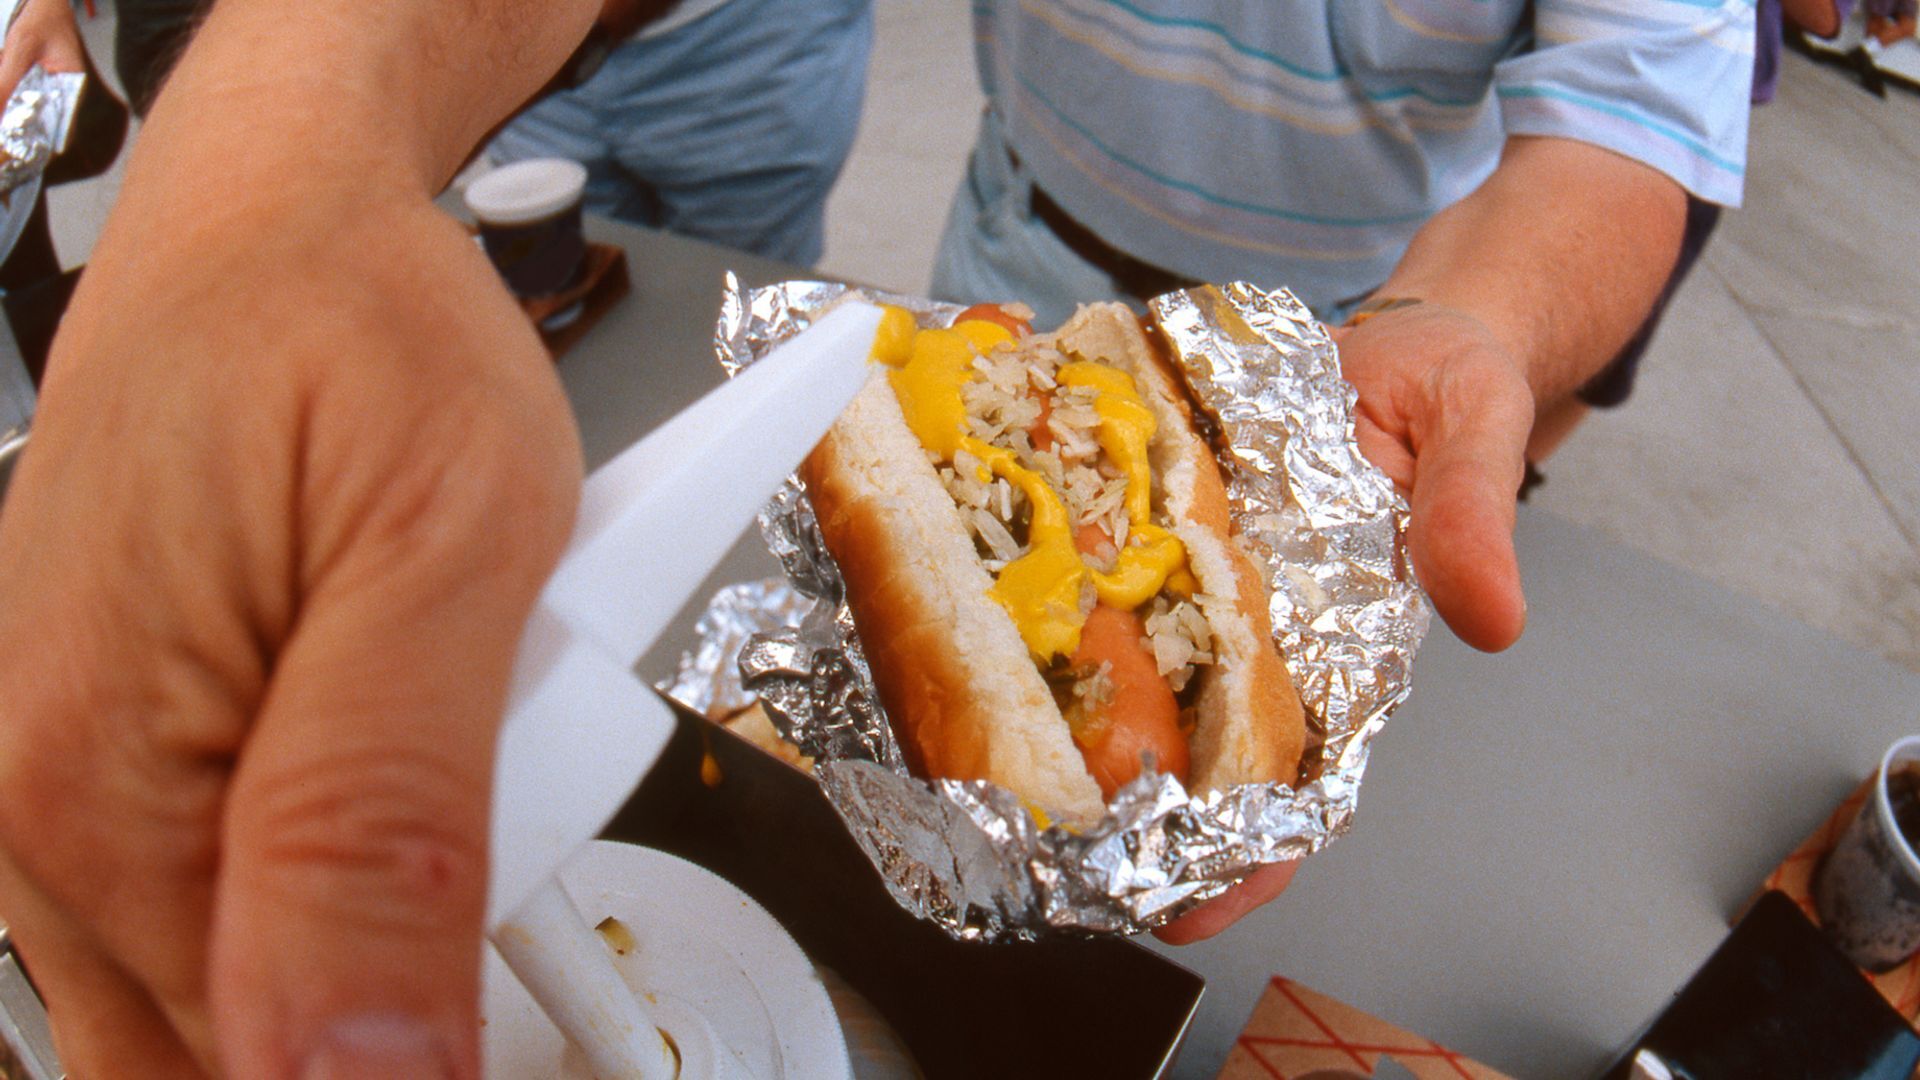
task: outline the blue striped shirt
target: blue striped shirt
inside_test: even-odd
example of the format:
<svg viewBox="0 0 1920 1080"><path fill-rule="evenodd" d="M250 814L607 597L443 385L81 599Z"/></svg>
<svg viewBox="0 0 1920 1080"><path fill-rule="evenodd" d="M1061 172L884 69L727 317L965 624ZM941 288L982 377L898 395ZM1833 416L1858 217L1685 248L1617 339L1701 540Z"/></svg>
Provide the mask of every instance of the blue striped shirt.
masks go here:
<svg viewBox="0 0 1920 1080"><path fill-rule="evenodd" d="M982 82L1007 124L1008 140L1044 190L1111 244L1147 262L1196 278L1290 284L1317 310L1332 309L1382 283L1423 221L1476 188L1492 170L1509 135L1559 136L1595 144L1647 163L1707 201L1737 206L1742 186L1754 37L1753 0L976 0L974 9Z"/></svg>

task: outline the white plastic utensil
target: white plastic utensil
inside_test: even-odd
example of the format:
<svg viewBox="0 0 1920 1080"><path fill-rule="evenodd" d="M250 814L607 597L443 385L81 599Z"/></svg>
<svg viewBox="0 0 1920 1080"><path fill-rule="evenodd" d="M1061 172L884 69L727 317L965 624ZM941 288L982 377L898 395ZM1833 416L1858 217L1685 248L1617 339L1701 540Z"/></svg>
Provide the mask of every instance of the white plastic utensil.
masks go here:
<svg viewBox="0 0 1920 1080"><path fill-rule="evenodd" d="M552 877L564 861L600 831L658 757L675 726L670 709L632 674L632 667L865 382L880 311L869 304L843 304L596 471L586 482L573 539L528 622L517 663L496 761L488 925L497 947L549 1015L584 1050L598 1075L673 1076L657 1031L615 970L604 946L579 918Z"/></svg>
<svg viewBox="0 0 1920 1080"><path fill-rule="evenodd" d="M609 917L620 922L623 951L611 961L631 995L638 995L673 1038L681 1060L681 1080L848 1080L853 1066L834 1003L816 968L781 925L755 900L713 872L664 852L622 843L595 841L583 848L558 873L564 889L590 924ZM493 961L483 981L485 1076L498 1079L583 1080L591 1070L584 1054L573 1047L510 974ZM610 946L594 934L592 944L605 954Z"/></svg>
<svg viewBox="0 0 1920 1080"><path fill-rule="evenodd" d="M586 482L573 538L528 624L513 682L495 773L490 921L498 921L604 825L657 756L673 724L666 706L630 673L633 665L865 383L880 310L868 304L846 304L713 391L601 468Z"/></svg>

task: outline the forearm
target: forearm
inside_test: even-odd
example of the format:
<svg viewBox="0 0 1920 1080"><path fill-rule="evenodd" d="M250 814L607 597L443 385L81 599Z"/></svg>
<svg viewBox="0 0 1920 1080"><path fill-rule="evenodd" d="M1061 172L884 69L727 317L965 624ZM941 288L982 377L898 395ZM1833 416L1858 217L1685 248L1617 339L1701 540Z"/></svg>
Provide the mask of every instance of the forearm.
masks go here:
<svg viewBox="0 0 1920 1080"><path fill-rule="evenodd" d="M580 40L598 7L594 0L466 0L375 3L335 0L290 4L268 0L220 0L201 27L142 133L129 172L123 208L146 228L165 228L181 217L248 209L263 213L311 200L338 205L365 198L429 198L441 188L484 132L537 89Z"/></svg>
<svg viewBox="0 0 1920 1080"><path fill-rule="evenodd" d="M1474 193L1436 216L1420 231L1378 297L1412 297L1458 309L1480 320L1518 363L1539 407L1560 402L1613 359L1645 318L1672 270L1685 220L1685 197L1677 183L1643 164L1594 146L1565 139L1521 137L1510 140L1498 169Z"/></svg>
<svg viewBox="0 0 1920 1080"><path fill-rule="evenodd" d="M559 64L597 8L593 0L358 3L348 0L288 4L257 0L221 0L168 83L134 151L126 182L56 346L55 366L122 365L124 343L93 339L95 328L147 323L135 308L167 311L159 331L172 343L248 338L243 327L266 323L268 306L342 296L341 284L421 302L455 291L449 270L437 279L420 264L453 266L472 261L455 228L428 204L480 134ZM482 305L488 298L470 281L461 290ZM254 334L255 352L277 339Z"/></svg>

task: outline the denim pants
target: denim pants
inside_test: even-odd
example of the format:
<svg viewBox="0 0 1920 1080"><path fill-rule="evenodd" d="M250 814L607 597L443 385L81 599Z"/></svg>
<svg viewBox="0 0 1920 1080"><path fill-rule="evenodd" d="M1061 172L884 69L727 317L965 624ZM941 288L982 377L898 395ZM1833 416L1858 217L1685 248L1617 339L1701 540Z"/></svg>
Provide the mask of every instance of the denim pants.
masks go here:
<svg viewBox="0 0 1920 1080"><path fill-rule="evenodd" d="M498 164L546 155L575 159L590 170L585 205L593 212L802 264L817 262L823 249L825 199L851 148L861 108L873 31L872 0L730 0L716 10L665 34L626 40L615 47L601 68L581 86L551 94L517 116L490 144L487 155Z"/></svg>

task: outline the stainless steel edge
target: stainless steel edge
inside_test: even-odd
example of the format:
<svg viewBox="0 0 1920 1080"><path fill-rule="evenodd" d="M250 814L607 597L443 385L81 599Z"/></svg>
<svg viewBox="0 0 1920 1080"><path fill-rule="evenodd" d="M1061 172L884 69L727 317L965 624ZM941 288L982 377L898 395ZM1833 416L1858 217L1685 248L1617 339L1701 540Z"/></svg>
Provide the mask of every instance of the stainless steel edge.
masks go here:
<svg viewBox="0 0 1920 1080"><path fill-rule="evenodd" d="M30 429L24 426L18 429L0 433L0 505L3 505L17 458L29 442Z"/></svg>
<svg viewBox="0 0 1920 1080"><path fill-rule="evenodd" d="M64 1075L54 1046L46 1009L29 981L14 952L4 923L0 923L0 1076L8 1080L60 1080Z"/></svg>

